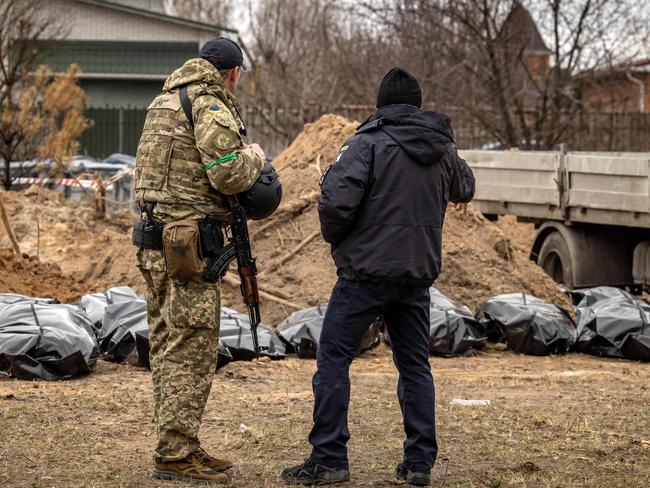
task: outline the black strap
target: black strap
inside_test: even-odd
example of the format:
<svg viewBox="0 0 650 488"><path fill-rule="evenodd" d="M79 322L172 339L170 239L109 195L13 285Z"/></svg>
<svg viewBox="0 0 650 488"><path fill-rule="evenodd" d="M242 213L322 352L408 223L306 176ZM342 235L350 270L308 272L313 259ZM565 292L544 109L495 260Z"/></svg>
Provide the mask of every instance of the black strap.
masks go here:
<svg viewBox="0 0 650 488"><path fill-rule="evenodd" d="M180 87L179 93L181 105L186 116L189 122L193 130L194 128L194 124L192 110L192 104L189 98L187 88L187 84Z"/></svg>
<svg viewBox="0 0 650 488"><path fill-rule="evenodd" d="M239 132L242 137L246 137L247 133L247 130L244 122L239 111L236 106L233 103L233 107L238 116L241 123L239 128Z"/></svg>
<svg viewBox="0 0 650 488"><path fill-rule="evenodd" d="M144 210L146 213L149 220L154 220L153 215L153 211L155 204L155 202L149 202L151 203L147 203L144 207Z"/></svg>

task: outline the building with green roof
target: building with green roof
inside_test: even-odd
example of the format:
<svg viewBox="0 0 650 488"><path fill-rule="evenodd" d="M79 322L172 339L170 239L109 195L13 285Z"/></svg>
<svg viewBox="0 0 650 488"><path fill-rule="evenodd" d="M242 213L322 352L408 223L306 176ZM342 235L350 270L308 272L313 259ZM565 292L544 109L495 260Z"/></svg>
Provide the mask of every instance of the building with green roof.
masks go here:
<svg viewBox="0 0 650 488"><path fill-rule="evenodd" d="M50 0L44 3L44 15L63 20L64 31L60 38L41 42L42 61L56 71L64 71L72 63L80 66L80 83L88 96L88 115L96 124L82 136L82 152L97 157L104 157L113 152L134 154L147 106L159 92L170 73L189 59L197 56L200 46L208 40L220 35L237 38L237 30L177 17L166 0Z"/></svg>
<svg viewBox="0 0 650 488"><path fill-rule="evenodd" d="M44 61L55 70L65 70L69 64L76 63L81 67L80 83L89 96L88 106L92 108L103 107L119 108L128 107L146 107L160 89L166 77L186 60L197 55L200 45L209 39L219 35L237 36L236 30L181 18L167 14L163 0L126 0L118 1L96 0L51 0L44 5L49 15L66 18L64 39L47 41L47 48L44 52Z"/></svg>

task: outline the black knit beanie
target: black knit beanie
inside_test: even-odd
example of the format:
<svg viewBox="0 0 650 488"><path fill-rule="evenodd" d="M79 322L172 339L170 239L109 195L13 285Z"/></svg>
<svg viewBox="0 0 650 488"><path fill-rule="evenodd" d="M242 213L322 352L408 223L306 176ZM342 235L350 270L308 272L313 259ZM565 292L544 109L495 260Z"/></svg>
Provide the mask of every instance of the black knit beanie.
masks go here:
<svg viewBox="0 0 650 488"><path fill-rule="evenodd" d="M409 104L420 108L422 104L422 93L418 82L415 77L405 70L401 68L393 68L385 75L380 84L377 100L377 108L395 104Z"/></svg>

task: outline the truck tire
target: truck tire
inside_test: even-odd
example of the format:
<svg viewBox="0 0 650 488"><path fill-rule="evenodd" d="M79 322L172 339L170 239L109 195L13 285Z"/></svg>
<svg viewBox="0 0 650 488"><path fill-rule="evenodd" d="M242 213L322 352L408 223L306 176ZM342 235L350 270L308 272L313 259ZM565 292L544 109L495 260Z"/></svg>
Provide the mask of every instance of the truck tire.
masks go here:
<svg viewBox="0 0 650 488"><path fill-rule="evenodd" d="M537 263L553 280L569 289L573 289L573 265L569 248L564 238L558 231L549 234L544 241L539 252Z"/></svg>

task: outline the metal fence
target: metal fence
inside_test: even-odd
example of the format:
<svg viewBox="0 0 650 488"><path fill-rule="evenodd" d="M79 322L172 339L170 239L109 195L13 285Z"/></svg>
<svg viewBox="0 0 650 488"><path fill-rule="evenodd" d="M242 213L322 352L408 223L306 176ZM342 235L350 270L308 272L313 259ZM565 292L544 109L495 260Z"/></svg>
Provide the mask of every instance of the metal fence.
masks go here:
<svg viewBox="0 0 650 488"><path fill-rule="evenodd" d="M619 151L646 152L650 151L650 113L588 113L579 115L575 128L566 142L571 149L586 151Z"/></svg>
<svg viewBox="0 0 650 488"><path fill-rule="evenodd" d="M650 113L585 113L580 116L564 142L573 150L596 151L650 151ZM372 107L367 106L321 107L314 106L305 108L250 108L246 110L244 117L247 124L249 140L259 143L270 157L276 157L301 132L305 124L317 120L322 114L333 112L353 120L362 121L372 113ZM115 152L135 155L140 134L147 110L139 108L94 108L87 111L87 117L94 121L94 126L81 136L81 153L98 158L104 158ZM450 110L446 112L451 118L458 146L465 149L478 148L497 141L482 126L458 110Z"/></svg>
<svg viewBox="0 0 650 488"><path fill-rule="evenodd" d="M85 131L80 138L81 153L95 158L102 159L114 153L119 153L135 155L141 131L143 126L146 113L146 108L91 108L87 110L85 115L94 122L94 126Z"/></svg>

